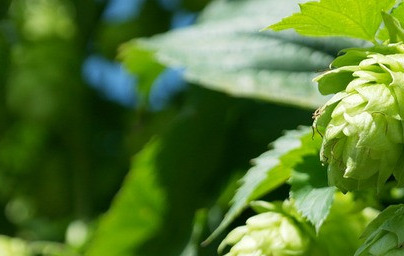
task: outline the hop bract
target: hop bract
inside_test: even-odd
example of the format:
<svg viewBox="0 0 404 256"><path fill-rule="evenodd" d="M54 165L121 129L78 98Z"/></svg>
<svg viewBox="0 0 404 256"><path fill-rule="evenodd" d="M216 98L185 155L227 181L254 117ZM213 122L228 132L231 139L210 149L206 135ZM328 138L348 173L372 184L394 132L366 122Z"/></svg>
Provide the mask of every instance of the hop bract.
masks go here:
<svg viewBox="0 0 404 256"><path fill-rule="evenodd" d="M309 250L310 242L310 237L306 234L305 234L295 218L280 211L276 210L266 212L253 216L246 221L246 225L237 228L231 231L219 247L219 251L222 251L226 245L233 245L230 251L224 256L281 256L304 255L309 255L305 253ZM283 203L288 205L288 202Z"/></svg>
<svg viewBox="0 0 404 256"><path fill-rule="evenodd" d="M349 191L357 189L377 186L379 188L393 175L399 183L403 185L404 163L403 159L404 103L404 45L400 43L386 45L365 49L347 49L345 54L337 58L331 65L333 69L315 78L322 94L336 94L326 104L315 113L315 121L314 125L324 137L321 152L321 160L328 165L328 173L330 185L335 185L343 191Z"/></svg>

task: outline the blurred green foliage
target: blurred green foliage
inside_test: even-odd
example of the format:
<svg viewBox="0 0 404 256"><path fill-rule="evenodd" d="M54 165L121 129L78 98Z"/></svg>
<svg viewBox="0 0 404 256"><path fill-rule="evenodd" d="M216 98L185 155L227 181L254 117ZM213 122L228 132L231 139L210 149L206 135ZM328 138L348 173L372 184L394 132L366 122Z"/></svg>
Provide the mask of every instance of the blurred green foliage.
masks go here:
<svg viewBox="0 0 404 256"><path fill-rule="evenodd" d="M251 99L240 99L206 89L191 83L162 110L153 112L147 106L151 83L164 68L154 58L156 54L137 49L124 52L131 43L122 44L133 38L146 37L165 32L171 37L170 24L179 11L197 12L205 10L210 0L182 0L176 8L168 8L156 0L145 0L136 16L117 22L107 20L103 16L111 1L85 0L14 0L0 2L0 234L0 251L5 255L65 255L112 256L138 255L192 256L215 255L220 238L203 248L199 245L219 224L233 195L236 182L249 167L249 160L267 150L267 144L280 136L285 129L293 129L302 124L311 124L311 111L306 109L317 105L317 101L303 104L304 109L289 107L283 104L303 106L283 97L270 99L283 105L258 101L259 93L253 91ZM110 100L89 85L81 72L86 60L94 53L114 62L119 48L124 49L119 55L128 69L138 74L138 108L125 107ZM309 55L322 54L329 59L348 42L329 46L327 42L312 41L289 35L275 40L277 45L290 41L293 49L309 49ZM221 76L228 74L221 68L226 61L217 60L209 44L200 37L185 38L181 33L180 41L207 48L202 55L180 55L206 67L203 56L214 57L209 61L217 63ZM224 28L230 28L232 24L231 14L244 11L238 4L249 1L223 1L215 1L217 6L232 4L221 16L210 7L211 19L221 19ZM219 38L219 49L229 49L233 53L243 48L241 55L248 55L247 47L227 48L235 33L230 32L230 37ZM244 43L254 45L248 38L273 41L269 36L261 36L254 29ZM305 77L326 66L326 62L322 59L306 71ZM251 63L229 74L241 73L250 68L261 68L254 59ZM295 79L280 80L276 86L293 88ZM203 67L198 73L202 84L211 78ZM290 79L290 71L297 65L285 63L283 74ZM287 195L287 189L280 187L273 196L281 198ZM301 99L305 98L313 88L303 90ZM243 223L244 215L234 224ZM210 22L205 12L203 22ZM260 81L260 87L271 80ZM220 56L225 56L226 51L219 51ZM198 32L198 25L190 29ZM216 90L223 91L220 83ZM227 86L233 84L225 80Z"/></svg>
<svg viewBox="0 0 404 256"><path fill-rule="evenodd" d="M86 229L90 229L101 213L107 210L129 167L130 156L137 152L150 137L161 129L174 114L175 105L160 113L138 112L107 100L87 85L82 75L83 61L92 53L99 53L111 59L115 57L118 46L129 38L150 35L168 30L170 14L153 0L145 3L139 17L118 25L106 23L102 18L102 14L109 3L105 1L31 0L1 1L0 12L0 200L0 233L19 237L28 241L48 241L64 242L67 230L75 220L83 220ZM44 250L44 255L53 254ZM18 255L11 252L5 255ZM145 28L144 23L152 25Z"/></svg>

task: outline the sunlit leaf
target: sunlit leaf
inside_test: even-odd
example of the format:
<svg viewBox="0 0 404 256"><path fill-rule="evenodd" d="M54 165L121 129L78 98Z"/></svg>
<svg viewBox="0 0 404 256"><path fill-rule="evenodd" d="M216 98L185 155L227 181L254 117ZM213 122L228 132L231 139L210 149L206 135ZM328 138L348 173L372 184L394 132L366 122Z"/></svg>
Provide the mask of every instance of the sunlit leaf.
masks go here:
<svg viewBox="0 0 404 256"><path fill-rule="evenodd" d="M391 16L386 22L386 18L384 21L385 25L379 32L378 35L378 39L384 41L389 39L389 29L390 31L390 35L392 31L394 35L395 32L393 31L398 29L397 33L398 31L400 34L400 24L402 28L403 26L404 28L404 3L400 3L397 7L393 9L391 13L392 18ZM389 20L393 22L389 24ZM397 21L394 22L395 18ZM393 24L396 23L396 25ZM402 30L401 33L402 35Z"/></svg>
<svg viewBox="0 0 404 256"><path fill-rule="evenodd" d="M396 7L398 8L393 9L392 13L391 14L400 21L401 25L404 26L404 2L402 2Z"/></svg>
<svg viewBox="0 0 404 256"><path fill-rule="evenodd" d="M371 41L375 41L375 35L382 21L381 11L389 11L395 3L395 0L322 0L318 2L312 1L300 5L300 13L296 13L289 17L285 18L280 22L267 27L276 31L293 28L299 33L303 35L316 36L346 36L363 39Z"/></svg>

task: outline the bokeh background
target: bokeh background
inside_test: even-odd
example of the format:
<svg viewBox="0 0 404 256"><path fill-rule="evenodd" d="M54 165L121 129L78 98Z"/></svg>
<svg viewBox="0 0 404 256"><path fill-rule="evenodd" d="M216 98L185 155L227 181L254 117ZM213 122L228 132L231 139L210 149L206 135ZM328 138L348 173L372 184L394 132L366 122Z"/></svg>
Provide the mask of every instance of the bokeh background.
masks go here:
<svg viewBox="0 0 404 256"><path fill-rule="evenodd" d="M240 178L250 166L250 160L265 151L269 142L277 138L286 129L293 129L302 124L310 125L312 106L292 107L260 100L237 98L201 87L184 79L184 68L180 65L168 68L148 63L138 65L144 71L142 76L131 73L121 64L122 58L117 57L123 44L134 38L148 37L170 31L176 31L196 23L201 13L211 1L204 0L4 0L0 2L0 235L0 255L60 255L121 256L131 255L152 256L178 256L215 255L220 238L205 247L199 246L221 221ZM314 44L316 49L322 49L323 55L294 50L294 56L309 54L316 60L302 68L314 72L326 67L331 56L336 54L340 47L325 48L321 42ZM288 72L303 66L278 56L277 63ZM270 199L283 198L287 193L288 187L280 187ZM267 68L264 60L257 53L255 67ZM227 63L237 66L242 59L227 59ZM222 48L229 47L236 42L229 38ZM266 37L259 35L260 42Z"/></svg>

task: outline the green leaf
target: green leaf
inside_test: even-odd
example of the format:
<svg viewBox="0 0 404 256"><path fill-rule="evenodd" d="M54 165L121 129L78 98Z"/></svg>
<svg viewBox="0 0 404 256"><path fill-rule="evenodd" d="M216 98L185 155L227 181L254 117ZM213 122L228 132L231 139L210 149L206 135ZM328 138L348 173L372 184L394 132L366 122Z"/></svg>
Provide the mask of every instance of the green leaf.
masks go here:
<svg viewBox="0 0 404 256"><path fill-rule="evenodd" d="M322 0L319 2L309 2L300 5L301 13L296 13L267 28L277 31L288 29L294 29L299 33L303 35L314 36L345 36L362 39L374 42L376 33L382 21L381 11L389 11L396 2L393 0Z"/></svg>
<svg viewBox="0 0 404 256"><path fill-rule="evenodd" d="M399 20L393 16L387 13L383 12L382 11L383 20L389 35L390 43L396 43L402 41L404 41L404 30Z"/></svg>
<svg viewBox="0 0 404 256"><path fill-rule="evenodd" d="M160 140L154 140L147 145L134 159L131 171L128 175L123 185L121 190L114 201L110 211L102 218L93 238L85 255L90 256L108 255L111 256L126 256L133 255L132 250L146 241L155 231L159 226L162 221L166 201L164 193L157 181L154 160L155 156L159 152L161 145Z"/></svg>
<svg viewBox="0 0 404 256"><path fill-rule="evenodd" d="M378 213L378 211L369 208L363 209L363 202L359 201L354 195L349 193L345 195L339 192L334 195L334 201L329 215L322 226L317 236L317 241L321 247L326 248L329 256L353 255L361 243L359 237L367 225Z"/></svg>
<svg viewBox="0 0 404 256"><path fill-rule="evenodd" d="M311 155L319 151L320 143L320 138L315 138L313 142L312 131L309 127L303 127L298 130L287 131L284 135L271 144L273 148L252 161L254 165L245 175L241 181L241 185L232 200L233 204L225 216L222 222L218 227L204 243L209 243L218 235L247 207L250 202L262 196L285 183L290 176L293 168L303 161L303 157L307 155Z"/></svg>
<svg viewBox="0 0 404 256"><path fill-rule="evenodd" d="M394 17L399 21L402 26L404 26L404 2L402 2L395 8L394 8L391 14Z"/></svg>
<svg viewBox="0 0 404 256"><path fill-rule="evenodd" d="M362 238L366 238L370 236L373 232L377 231L377 230L380 226L394 215L399 209L403 208L403 206L401 205L390 205L379 214L366 228L366 229L361 236Z"/></svg>
<svg viewBox="0 0 404 256"><path fill-rule="evenodd" d="M318 71L326 69L338 51L344 48L362 45L362 42L343 39L314 39L300 36L290 32L276 33L271 31L259 32L261 28L270 22L274 22L282 17L295 10L299 1L251 0L247 1L215 1L203 12L199 21L196 25L149 38L135 40L127 44L126 49L134 52L138 49L148 49L155 54L157 61L171 67L178 68L185 68L184 78L190 82L239 97L247 97L312 109L319 107L326 101L326 97L321 96L312 80ZM125 63L131 62L137 56L121 54ZM136 65L147 65L142 62Z"/></svg>
<svg viewBox="0 0 404 256"><path fill-rule="evenodd" d="M365 49L350 49L348 50L346 49L341 51L342 55L338 56L331 64L331 67L335 68L339 68L345 66L355 66L359 65L360 62L367 57L367 53Z"/></svg>
<svg viewBox="0 0 404 256"><path fill-rule="evenodd" d="M324 95L330 94L334 94L339 92L345 90L348 84L353 78L352 73L360 68L356 66L348 66L335 69L331 70L315 78L315 80L318 84L319 91Z"/></svg>
<svg viewBox="0 0 404 256"><path fill-rule="evenodd" d="M86 256L100 255L130 255L153 256L158 255L177 256L184 252L184 246L189 245L185 250L192 250L191 244L196 243L199 235L194 233L193 241L189 241L192 234L192 226L196 210L211 208L217 200L222 189L234 173L246 167L248 161L265 147L264 138L275 139L285 127L293 127L310 118L310 113L302 110L238 99L192 85L187 92L187 99L182 110L173 121L166 121L166 126L153 143L149 144L134 160L134 165L120 192L105 216L100 222L100 226L90 244L90 250L95 250ZM197 250L202 255L213 255L220 241L216 241L209 246ZM137 217L146 209L152 209L156 207L154 213L148 215L150 222ZM275 124L269 119L262 119L262 116L285 116ZM221 205L214 209L220 222L223 205ZM201 235L206 238L208 229ZM209 214L209 224L212 225L212 220Z"/></svg>
<svg viewBox="0 0 404 256"><path fill-rule="evenodd" d="M395 238L395 242L393 246L395 247L402 248L400 247L404 242L404 231L403 227L404 223L404 205L400 204L401 205L391 205L388 207L373 220L367 227L361 238L366 239L366 240L356 252L354 256L369 255L368 251L372 245L381 240L381 237L387 233L393 234ZM402 249L401 253L396 255L402 255Z"/></svg>
<svg viewBox="0 0 404 256"><path fill-rule="evenodd" d="M403 26L404 28L404 3L400 3L396 8L394 8L390 14L393 17L389 19L392 19L398 21L402 28ZM377 36L379 40L385 41L389 39L390 39L388 26L390 26L390 30L392 29L391 25L393 25L394 28L394 21L393 24L389 24L388 20L386 25L386 20L384 21L385 25L382 29L381 28Z"/></svg>
<svg viewBox="0 0 404 256"><path fill-rule="evenodd" d="M146 50L139 46L139 47L135 44L127 43L121 46L119 53L118 58L122 60L124 67L132 73L138 75L138 91L141 97L141 104L146 104L146 100L149 95L154 81L157 77L164 69L162 65L155 61L153 55L150 51Z"/></svg>
<svg viewBox="0 0 404 256"><path fill-rule="evenodd" d="M204 226L207 220L208 214L208 213L205 209L201 209L196 212L194 220L192 233L190 239L188 243L182 252L180 256L198 256L198 248L200 247L200 243L203 232Z"/></svg>
<svg viewBox="0 0 404 256"><path fill-rule="evenodd" d="M335 187L328 187L327 170L319 161L318 152L314 154L303 157L303 162L296 166L293 171L289 182L291 185L290 197L294 199L297 210L315 226L317 232L319 231L321 226L328 215L334 198L334 194L336 190Z"/></svg>

